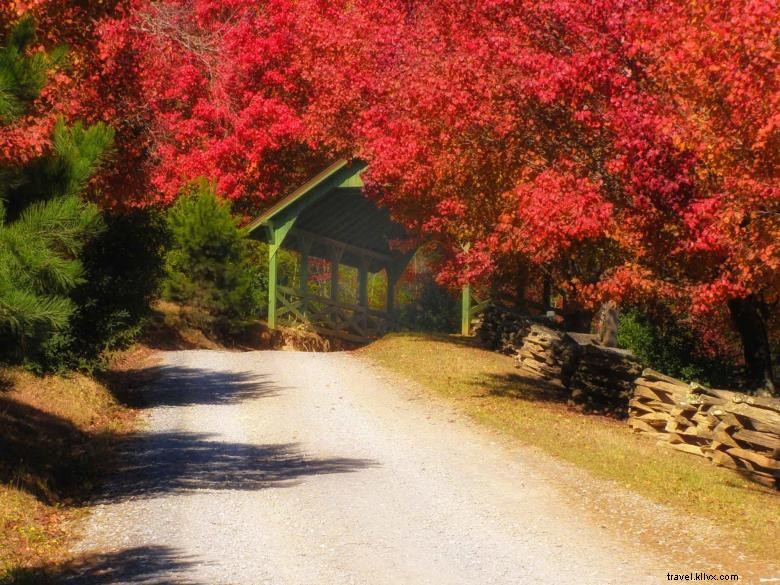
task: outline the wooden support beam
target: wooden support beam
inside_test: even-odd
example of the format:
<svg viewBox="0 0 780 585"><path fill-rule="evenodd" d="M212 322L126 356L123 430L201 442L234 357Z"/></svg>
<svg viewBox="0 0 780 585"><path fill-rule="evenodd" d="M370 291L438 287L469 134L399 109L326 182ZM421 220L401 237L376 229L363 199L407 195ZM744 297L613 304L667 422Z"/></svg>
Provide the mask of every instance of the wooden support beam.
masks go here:
<svg viewBox="0 0 780 585"><path fill-rule="evenodd" d="M365 257L361 258L361 263L359 267L358 282L358 304L363 307L368 308L369 301L368 298L368 261Z"/></svg>
<svg viewBox="0 0 780 585"><path fill-rule="evenodd" d="M347 243L300 229L295 229L293 233L298 237L306 237L312 242L322 244L329 247L333 246L337 246L341 247L343 251L362 257L372 258L384 264L389 264L394 261L394 257L389 255L380 253L375 251L348 244Z"/></svg>
<svg viewBox="0 0 780 585"><path fill-rule="evenodd" d="M470 335L471 323L471 287L469 283L465 283L462 288L461 313L461 335L466 336Z"/></svg>
<svg viewBox="0 0 780 585"><path fill-rule="evenodd" d="M268 312L267 319L269 328L274 330L277 326L277 297L278 275L278 252L287 236L292 228L297 218L293 216L285 220L280 225L269 224L268 228L270 237L269 252L268 306Z"/></svg>
<svg viewBox="0 0 780 585"><path fill-rule="evenodd" d="M308 291L309 263L309 254L312 243L310 239L304 236L299 236L298 241L299 239L300 256L299 261L300 283L300 289L301 293L306 294Z"/></svg>
<svg viewBox="0 0 780 585"><path fill-rule="evenodd" d="M344 246L335 244L331 246L331 292L330 296L333 301L338 301L339 275L339 264L344 251Z"/></svg>
<svg viewBox="0 0 780 585"><path fill-rule="evenodd" d="M299 288L302 299L302 316L304 320L308 318L308 309L306 299L309 289L308 290L309 267L309 250L311 246L310 240L306 239L301 239L300 264L300 284Z"/></svg>
<svg viewBox="0 0 780 585"><path fill-rule="evenodd" d="M277 325L277 305L276 301L277 295L278 271L278 249L274 245L269 246L268 281L268 308L267 321L269 329L276 329Z"/></svg>

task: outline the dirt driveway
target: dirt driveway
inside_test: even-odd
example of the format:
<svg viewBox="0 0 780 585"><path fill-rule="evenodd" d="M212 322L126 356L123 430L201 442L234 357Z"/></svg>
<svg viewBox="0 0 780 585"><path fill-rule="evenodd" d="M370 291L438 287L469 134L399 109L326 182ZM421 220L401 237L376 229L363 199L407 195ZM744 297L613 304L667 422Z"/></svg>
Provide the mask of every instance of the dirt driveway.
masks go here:
<svg viewBox="0 0 780 585"><path fill-rule="evenodd" d="M87 558L80 576L68 579L68 583L296 585L662 584L667 572L686 567L642 549L583 515L575 504L577 495L560 488L539 466L496 444L492 437L457 417L449 408L425 400L361 359L345 353L252 352L189 351L165 353L162 377L152 392L147 429L128 445L124 467L89 518L78 552Z"/></svg>

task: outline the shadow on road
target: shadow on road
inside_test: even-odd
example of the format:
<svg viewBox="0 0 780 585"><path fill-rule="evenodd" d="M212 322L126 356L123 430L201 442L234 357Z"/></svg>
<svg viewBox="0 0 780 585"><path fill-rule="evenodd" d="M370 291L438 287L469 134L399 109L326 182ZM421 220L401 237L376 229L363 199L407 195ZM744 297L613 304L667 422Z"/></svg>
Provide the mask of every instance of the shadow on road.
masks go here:
<svg viewBox="0 0 780 585"><path fill-rule="evenodd" d="M209 434L184 432L171 432L139 436L128 441L122 448L123 465L114 480L102 490L98 500L104 503L122 501L128 498L152 497L169 494L186 493L204 490L234 490L249 491L277 487L288 487L298 484L302 478L317 475L347 473L377 465L371 460L347 458L311 458L302 453L295 444L252 445L211 440L214 436Z"/></svg>
<svg viewBox="0 0 780 585"><path fill-rule="evenodd" d="M103 490L97 501L112 502L133 498L207 490L238 490L247 491L294 485L307 476L352 472L376 464L369 460L345 458L311 458L302 453L296 444L280 444L258 445L220 441L218 435L195 432L173 431L160 433L140 432L123 439L119 448L120 469L114 479ZM246 372L224 371L177 366L158 366L143 370L149 381L139 393L144 406L230 405L263 397L275 396L284 389L274 383L269 375Z"/></svg>
<svg viewBox="0 0 780 585"><path fill-rule="evenodd" d="M89 498L91 503L107 503L208 490L256 490L297 485L308 476L348 473L376 465L374 461L364 459L307 456L296 443L259 445L225 441L215 434L181 431L96 435L76 429L69 422L17 403L6 397L0 397L0 422L6 432L0 436L0 482L10 481L4 470L18 467L23 460L31 485L14 481L41 499L48 495L34 490L37 477L64 477L48 487L53 493L60 488L59 483L69 486L80 481L79 501ZM139 369L110 379L115 394L123 401L145 407L163 406L228 405L276 395L284 389L273 382L270 376L241 371L222 371L192 367L156 366ZM49 583L104 585L161 585L166 584L205 585L188 580L189 569L200 562L170 547L145 546L85 557L74 563L18 569L2 583L43 585ZM85 458L86 447L97 443L98 438L117 447L111 458L118 465L110 481L93 494L83 488L94 458ZM77 446L66 450L57 446L57 440ZM34 455L30 445L39 445L41 453Z"/></svg>
<svg viewBox="0 0 780 585"><path fill-rule="evenodd" d="M233 404L256 398L276 396L282 388L276 385L268 375L249 372L219 371L191 367L175 366L153 366L113 375L109 372L102 377L102 381L107 384L114 395L125 404L137 407L205 405Z"/></svg>
<svg viewBox="0 0 780 585"><path fill-rule="evenodd" d="M214 370L175 366L158 366L152 374L159 380L147 391L146 406L176 406L233 404L257 398L276 396L282 388L276 385L268 375L249 372L215 371Z"/></svg>
<svg viewBox="0 0 780 585"><path fill-rule="evenodd" d="M89 555L68 563L56 566L19 569L9 576L11 583L22 585L151 585L207 585L186 578L188 571L200 564L197 559L187 556L177 549L164 546L146 546L126 549L104 554Z"/></svg>

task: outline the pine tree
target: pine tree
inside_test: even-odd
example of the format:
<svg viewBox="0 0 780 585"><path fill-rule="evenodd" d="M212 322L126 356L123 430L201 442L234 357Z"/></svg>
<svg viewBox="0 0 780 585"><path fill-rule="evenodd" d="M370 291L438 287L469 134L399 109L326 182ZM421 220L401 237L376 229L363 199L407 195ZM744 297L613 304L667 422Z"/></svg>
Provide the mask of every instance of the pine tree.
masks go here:
<svg viewBox="0 0 780 585"><path fill-rule="evenodd" d="M59 48L49 53L39 52L30 55L26 54L27 48L36 41L35 24L32 18L24 17L7 34L5 46L0 47L0 123L7 124L24 114L27 104L38 96L46 83L50 68L65 56L65 48Z"/></svg>
<svg viewBox="0 0 780 585"><path fill-rule="evenodd" d="M56 123L50 154L24 164L0 164L0 349L6 356L25 357L57 330L65 326L75 307L67 294L81 282L83 269L78 257L85 243L102 229L97 207L83 201L80 196L111 146L114 132L102 123L87 128L79 123L69 128L63 120ZM0 50L0 130L23 116L44 87L49 71L65 56L64 48L49 53L39 52L29 53L30 46L35 43L35 27L32 19L24 18L9 31Z"/></svg>
<svg viewBox="0 0 780 585"><path fill-rule="evenodd" d="M203 182L194 186L191 192L179 198L169 212L168 221L171 237L171 247L167 261L167 279L164 285L164 296L201 310L214 317L238 319L248 316L254 307L252 290L253 274L246 235L238 226L238 220L232 216L228 203L218 198L212 185Z"/></svg>

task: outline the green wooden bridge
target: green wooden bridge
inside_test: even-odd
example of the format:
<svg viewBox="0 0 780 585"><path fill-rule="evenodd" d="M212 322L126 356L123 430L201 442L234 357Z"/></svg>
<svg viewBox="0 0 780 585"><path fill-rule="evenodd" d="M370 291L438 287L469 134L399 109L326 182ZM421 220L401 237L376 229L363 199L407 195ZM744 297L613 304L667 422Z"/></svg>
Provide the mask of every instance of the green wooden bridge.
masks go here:
<svg viewBox="0 0 780 585"><path fill-rule="evenodd" d="M380 209L362 194L363 183L359 175L367 168L364 162L340 160L297 189L268 210L247 227L252 238L267 242L269 251L269 276L268 325L274 330L279 324L308 323L321 334L361 343L377 338L395 327L394 304L396 286L413 254L400 252L391 246L392 241L406 238L407 234L403 227L393 221L386 210ZM298 252L300 283L295 287L279 285L279 252L282 248ZM308 285L312 257L330 262L330 283L328 296L312 292ZM343 265L357 270L357 298L352 302L340 298L339 267ZM384 272L386 276L386 298L382 308L370 307L368 289L369 275ZM473 303L470 286L465 285L462 294L462 334L468 334L472 318L486 303Z"/></svg>

